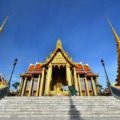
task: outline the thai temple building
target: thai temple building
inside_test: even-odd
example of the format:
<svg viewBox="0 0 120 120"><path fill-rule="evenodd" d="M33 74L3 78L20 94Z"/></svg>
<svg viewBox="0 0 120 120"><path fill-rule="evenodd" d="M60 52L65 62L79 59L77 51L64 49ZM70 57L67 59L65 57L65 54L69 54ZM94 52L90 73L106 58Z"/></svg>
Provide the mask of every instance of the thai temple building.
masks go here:
<svg viewBox="0 0 120 120"><path fill-rule="evenodd" d="M68 96L70 95L69 91L68 86L74 86L75 90L76 89L78 97L79 96L96 96L97 94L97 87L96 87L98 83L98 74L93 73L93 72L89 66L88 64L76 63L72 61L72 60L64 50L62 47L62 45L61 40L58 40L57 43L56 48L50 55L46 60L46 61L42 63L30 64L27 70L24 74L20 75L21 79L21 90L20 95L23 96L54 96L59 95Z"/></svg>

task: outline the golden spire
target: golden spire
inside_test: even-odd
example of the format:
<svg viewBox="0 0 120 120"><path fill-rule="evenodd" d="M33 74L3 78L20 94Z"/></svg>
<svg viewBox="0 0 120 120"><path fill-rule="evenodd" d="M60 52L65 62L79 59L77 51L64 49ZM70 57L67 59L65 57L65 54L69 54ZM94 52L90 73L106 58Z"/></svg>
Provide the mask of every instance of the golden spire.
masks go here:
<svg viewBox="0 0 120 120"><path fill-rule="evenodd" d="M112 29L113 34L117 43L117 45L120 39L113 27L109 19L107 19L108 23L109 24L111 29Z"/></svg>
<svg viewBox="0 0 120 120"><path fill-rule="evenodd" d="M107 19L108 22L111 28L116 41L117 47L118 63L117 72L117 80L116 78L117 84L116 85L120 86L120 38L117 33L114 29L110 21Z"/></svg>
<svg viewBox="0 0 120 120"><path fill-rule="evenodd" d="M0 33L2 31L5 24L8 18L8 17L7 15L3 22L1 26L0 27Z"/></svg>
<svg viewBox="0 0 120 120"><path fill-rule="evenodd" d="M60 38L58 38L56 46L56 48L62 48L62 44Z"/></svg>

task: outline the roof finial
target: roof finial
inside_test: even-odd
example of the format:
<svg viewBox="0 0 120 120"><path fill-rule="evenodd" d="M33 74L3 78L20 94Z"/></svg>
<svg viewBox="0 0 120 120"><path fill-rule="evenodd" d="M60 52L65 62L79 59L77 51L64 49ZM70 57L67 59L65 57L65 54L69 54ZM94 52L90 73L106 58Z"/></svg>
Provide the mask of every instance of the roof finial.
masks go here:
<svg viewBox="0 0 120 120"><path fill-rule="evenodd" d="M58 38L56 48L62 48L62 45L61 40L62 39Z"/></svg>
<svg viewBox="0 0 120 120"><path fill-rule="evenodd" d="M113 27L110 21L107 19L108 22L111 28L115 38L117 45L117 51L118 61L117 74L117 80L116 78L117 84L115 84L120 86L120 39Z"/></svg>
<svg viewBox="0 0 120 120"><path fill-rule="evenodd" d="M117 43L117 45L120 39L117 33L113 27L109 19L107 18L108 23L110 26L114 35L115 39Z"/></svg>
<svg viewBox="0 0 120 120"><path fill-rule="evenodd" d="M0 33L2 31L5 24L8 18L8 17L7 15L3 22L1 26L0 27Z"/></svg>

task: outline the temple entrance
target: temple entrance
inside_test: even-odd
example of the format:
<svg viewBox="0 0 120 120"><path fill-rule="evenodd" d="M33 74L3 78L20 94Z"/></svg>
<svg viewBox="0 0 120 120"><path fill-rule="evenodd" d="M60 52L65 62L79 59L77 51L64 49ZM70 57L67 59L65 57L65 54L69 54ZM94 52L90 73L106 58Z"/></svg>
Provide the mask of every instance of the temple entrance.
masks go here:
<svg viewBox="0 0 120 120"><path fill-rule="evenodd" d="M64 94L63 91L64 93L63 87L66 86L67 86L68 82L67 84L66 77L66 67L65 66L63 67L64 66L57 67L59 66L55 66L54 68L53 66L52 73L52 80L50 86L50 90L53 96L54 95L64 95Z"/></svg>

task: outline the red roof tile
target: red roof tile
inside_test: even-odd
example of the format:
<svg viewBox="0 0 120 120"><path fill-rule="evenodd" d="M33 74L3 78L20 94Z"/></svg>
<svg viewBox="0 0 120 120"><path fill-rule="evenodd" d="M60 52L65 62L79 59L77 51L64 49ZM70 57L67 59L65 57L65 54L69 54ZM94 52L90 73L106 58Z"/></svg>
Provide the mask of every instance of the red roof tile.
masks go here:
<svg viewBox="0 0 120 120"><path fill-rule="evenodd" d="M76 67L76 73L81 74L85 74L87 76L95 76L95 74L93 73L88 65L81 64L77 64Z"/></svg>
<svg viewBox="0 0 120 120"><path fill-rule="evenodd" d="M89 67L88 65L83 65L85 71L88 72L88 71L92 72Z"/></svg>
<svg viewBox="0 0 120 120"><path fill-rule="evenodd" d="M77 64L77 67L75 68L79 69L83 69L83 68L82 64Z"/></svg>
<svg viewBox="0 0 120 120"><path fill-rule="evenodd" d="M82 68L82 64L77 64L77 68L81 69Z"/></svg>
<svg viewBox="0 0 120 120"><path fill-rule="evenodd" d="M41 64L36 64L34 71L35 70L36 71L40 71L41 69Z"/></svg>
<svg viewBox="0 0 120 120"><path fill-rule="evenodd" d="M30 65L27 71L31 71L30 72L34 70L35 65Z"/></svg>

